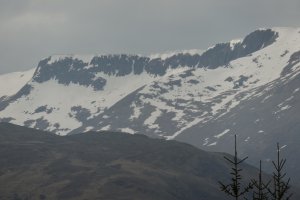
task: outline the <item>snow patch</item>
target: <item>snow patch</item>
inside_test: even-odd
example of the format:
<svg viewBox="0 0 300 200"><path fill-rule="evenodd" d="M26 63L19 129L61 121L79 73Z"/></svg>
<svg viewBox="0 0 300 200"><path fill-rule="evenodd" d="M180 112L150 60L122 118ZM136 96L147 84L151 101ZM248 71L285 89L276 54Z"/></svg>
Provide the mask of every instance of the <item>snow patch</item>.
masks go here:
<svg viewBox="0 0 300 200"><path fill-rule="evenodd" d="M107 125L107 126L101 128L100 130L103 131L107 131L111 129L111 125Z"/></svg>
<svg viewBox="0 0 300 200"><path fill-rule="evenodd" d="M243 141L248 142L250 139L250 137L248 137Z"/></svg>
<svg viewBox="0 0 300 200"><path fill-rule="evenodd" d="M256 123L260 122L260 119L257 119L253 122Z"/></svg>
<svg viewBox="0 0 300 200"><path fill-rule="evenodd" d="M141 114L141 113L140 109L142 108L138 107L135 103L132 105L131 106L132 110L133 108L133 113L130 117L129 119L131 120L138 119Z"/></svg>
<svg viewBox="0 0 300 200"><path fill-rule="evenodd" d="M83 132L88 132L94 129L94 127L92 126L88 126L88 128L87 126Z"/></svg>
<svg viewBox="0 0 300 200"><path fill-rule="evenodd" d="M121 128L120 131L125 133L134 134L137 132L130 128Z"/></svg>
<svg viewBox="0 0 300 200"><path fill-rule="evenodd" d="M166 59L171 57L175 55L182 54L199 55L200 55L205 51L198 49L192 49L190 50L184 50L172 51L168 51L164 53L158 53L152 54L148 56L151 59L158 59L158 58L163 60L167 60Z"/></svg>
<svg viewBox="0 0 300 200"><path fill-rule="evenodd" d="M242 39L234 39L236 40L231 40L230 42L230 46L231 50L233 50L235 46L236 45L242 42Z"/></svg>
<svg viewBox="0 0 300 200"><path fill-rule="evenodd" d="M61 60L63 60L67 58L72 58L70 59L76 60L76 59L89 64L91 61L96 55L83 55L71 54L67 55L69 54L62 55L64 54L60 55L53 55L51 56L49 61L48 62L49 66L50 65Z"/></svg>
<svg viewBox="0 0 300 200"><path fill-rule="evenodd" d="M3 96L9 96L13 95L19 91L27 82L29 82L33 75L36 69L34 68L27 71L21 72L16 72L5 74L0 75L0 98Z"/></svg>
<svg viewBox="0 0 300 200"><path fill-rule="evenodd" d="M219 134L214 136L215 138L219 139L230 131L230 129L227 129L225 130Z"/></svg>
<svg viewBox="0 0 300 200"><path fill-rule="evenodd" d="M263 130L259 130L258 133L264 133L264 131Z"/></svg>
<svg viewBox="0 0 300 200"><path fill-rule="evenodd" d="M290 105L286 105L286 106L281 107L280 111L288 110L288 109L292 107Z"/></svg>
<svg viewBox="0 0 300 200"><path fill-rule="evenodd" d="M269 95L265 97L261 102L262 103L263 103L271 97L273 96L271 95Z"/></svg>
<svg viewBox="0 0 300 200"><path fill-rule="evenodd" d="M206 146L209 142L209 138L205 138L204 141L203 146Z"/></svg>
<svg viewBox="0 0 300 200"><path fill-rule="evenodd" d="M282 145L284 146L281 146L279 150L283 149L287 147L287 145Z"/></svg>
<svg viewBox="0 0 300 200"><path fill-rule="evenodd" d="M171 136L168 136L164 137L168 140L170 140L174 139L184 131L196 125L204 120L205 119L201 117L205 116L207 113L208 112L204 112L200 117L200 118L197 118L191 122L186 124L183 128L178 131Z"/></svg>
<svg viewBox="0 0 300 200"><path fill-rule="evenodd" d="M208 145L206 146L216 146L217 144L217 142L214 142Z"/></svg>
<svg viewBox="0 0 300 200"><path fill-rule="evenodd" d="M293 93L294 94L300 91L300 88L298 88L294 90Z"/></svg>
<svg viewBox="0 0 300 200"><path fill-rule="evenodd" d="M151 113L150 117L145 120L144 123L148 127L152 129L159 129L159 125L154 123L156 122L156 121L158 117L162 115L162 111L158 109L155 110L155 111Z"/></svg>

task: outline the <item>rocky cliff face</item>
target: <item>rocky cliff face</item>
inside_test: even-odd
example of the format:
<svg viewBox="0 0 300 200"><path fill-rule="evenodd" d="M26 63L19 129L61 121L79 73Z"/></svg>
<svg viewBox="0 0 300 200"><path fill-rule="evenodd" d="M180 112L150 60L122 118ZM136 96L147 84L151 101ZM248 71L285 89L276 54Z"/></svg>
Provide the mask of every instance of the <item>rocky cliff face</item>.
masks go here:
<svg viewBox="0 0 300 200"><path fill-rule="evenodd" d="M197 54L192 55L188 53L179 53L164 59L160 58L152 59L148 57L133 55L104 55L91 57L87 60L70 56L71 57L66 56L50 57L40 62L34 75L33 80L40 83L54 79L63 84L68 84L73 83L85 86L93 86L95 90L102 90L106 83L105 79L96 76L95 74L100 73L111 76L124 76L133 74L138 75L145 73L155 76L162 76L166 75L168 69L175 69L183 67L195 68L216 68L216 67L228 64L232 60L242 57L259 50L273 43L278 36L278 33L269 29L264 30L258 30L245 37L245 39L235 43L226 43L218 44L208 50L201 55Z"/></svg>

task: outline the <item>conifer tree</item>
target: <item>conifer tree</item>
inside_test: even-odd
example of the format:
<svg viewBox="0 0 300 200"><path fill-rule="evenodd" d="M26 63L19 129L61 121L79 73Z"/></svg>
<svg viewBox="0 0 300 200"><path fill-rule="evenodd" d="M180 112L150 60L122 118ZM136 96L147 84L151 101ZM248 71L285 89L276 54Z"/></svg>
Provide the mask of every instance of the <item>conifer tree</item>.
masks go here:
<svg viewBox="0 0 300 200"><path fill-rule="evenodd" d="M287 179L287 181L285 181L286 174L283 170L286 163L286 159L284 159L280 158L280 147L278 142L277 144L277 161L272 161L273 167L274 165L275 170L273 173L273 188L268 188L268 190L271 196L272 196L272 200L289 200L292 195L293 194L289 194L290 184L290 178Z"/></svg>
<svg viewBox="0 0 300 200"><path fill-rule="evenodd" d="M253 179L252 181L254 189L253 194L253 200L269 200L268 185L269 187L270 181L266 184L263 182L262 175L262 163L260 159L260 166L259 171L258 180Z"/></svg>
<svg viewBox="0 0 300 200"><path fill-rule="evenodd" d="M236 138L236 134L235 136L235 153L233 159L231 159L225 156L224 157L232 166L231 176L232 176L231 180L232 182L228 184L225 184L219 181L221 191L225 192L228 195L232 197L236 200L241 199L239 198L244 197L244 199L246 199L245 194L247 193L253 188L252 183L250 183L246 186L242 188L241 179L242 181L241 171L243 170L240 168L240 164L244 162L248 157L243 158L245 159L239 160L238 158L237 149Z"/></svg>

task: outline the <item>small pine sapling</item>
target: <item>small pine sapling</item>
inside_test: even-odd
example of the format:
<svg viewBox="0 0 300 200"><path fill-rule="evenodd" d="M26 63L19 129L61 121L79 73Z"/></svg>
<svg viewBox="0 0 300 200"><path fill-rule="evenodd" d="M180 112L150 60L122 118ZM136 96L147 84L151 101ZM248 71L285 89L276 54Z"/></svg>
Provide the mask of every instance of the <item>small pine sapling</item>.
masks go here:
<svg viewBox="0 0 300 200"><path fill-rule="evenodd" d="M291 198L292 194L289 194L290 184L290 178L287 179L287 181L284 180L286 176L286 174L283 170L286 163L286 159L284 159L280 158L280 151L281 149L278 142L277 144L277 160L276 162L272 161L273 167L274 165L275 170L273 173L273 188L268 188L268 190L271 196L272 196L272 200L288 200Z"/></svg>
<svg viewBox="0 0 300 200"><path fill-rule="evenodd" d="M245 196L253 187L252 183L250 183L246 186L242 188L241 179L242 181L241 171L243 170L240 168L240 164L244 162L248 157L243 158L245 159L239 160L238 158L237 149L236 138L236 134L235 136L235 153L233 159L231 159L225 156L223 157L232 165L233 165L231 173L230 173L232 177L231 180L232 182L229 184L225 184L219 181L221 191L225 192L228 195L232 197L236 200L243 197L245 200L246 198Z"/></svg>
<svg viewBox="0 0 300 200"><path fill-rule="evenodd" d="M270 181L269 182L265 184L263 181L262 176L262 163L260 159L260 164L258 180L253 179L252 182L254 190L253 193L253 200L269 200L268 185L269 187Z"/></svg>

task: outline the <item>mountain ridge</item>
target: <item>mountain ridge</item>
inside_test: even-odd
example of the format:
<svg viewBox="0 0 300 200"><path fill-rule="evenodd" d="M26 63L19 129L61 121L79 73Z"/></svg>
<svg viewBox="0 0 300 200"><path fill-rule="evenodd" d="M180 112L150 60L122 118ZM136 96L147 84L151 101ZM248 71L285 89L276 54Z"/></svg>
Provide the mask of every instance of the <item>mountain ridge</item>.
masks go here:
<svg viewBox="0 0 300 200"><path fill-rule="evenodd" d="M3 100L0 106L0 110L5 110L7 106L21 97L30 94L36 85L49 82L43 90L49 90L49 83L53 88L58 87L56 93L60 93L60 88L64 91L63 86L79 86L83 91L87 86L89 91L86 95L90 94L95 96L93 91L103 91L103 94L97 94L103 96L108 96L108 99L103 99L99 106L95 106L102 110L108 108L115 103L108 103L120 101L125 94L125 96L149 83L153 82L162 77L178 73L189 68L201 68L205 67L214 68L218 65L226 63L235 58L269 45L278 37L278 34L270 29L261 29L250 34L240 43L235 43L233 47L231 42L219 44L212 47L200 55L196 54L180 53L164 59L158 58L141 57L137 56L117 55L88 56L88 59L79 60L80 56L68 57L61 56L55 57L50 57L40 61L31 80L16 94ZM54 121L47 131L52 131L56 129L63 134L73 129L65 126L57 129ZM14 123L33 127L31 121L27 122L23 120L23 123L16 122ZM42 125L33 126L37 128L45 126L45 120L40 119L37 123ZM2 121L14 122L14 117L10 118L6 115ZM215 54L222 55L220 59L214 59L210 58ZM128 82L130 85L115 92L120 87ZM78 122L71 119L73 126ZM113 82L121 82L117 84L107 82L111 80ZM99 113L96 107L92 112ZM114 91L116 95L111 95L110 91ZM251 41L259 37L258 41L253 42ZM226 51L231 52L226 56ZM108 88L106 93L104 87ZM37 109L41 107L46 105L40 105ZM120 79L113 80L115 77ZM66 102L66 99L61 100Z"/></svg>

